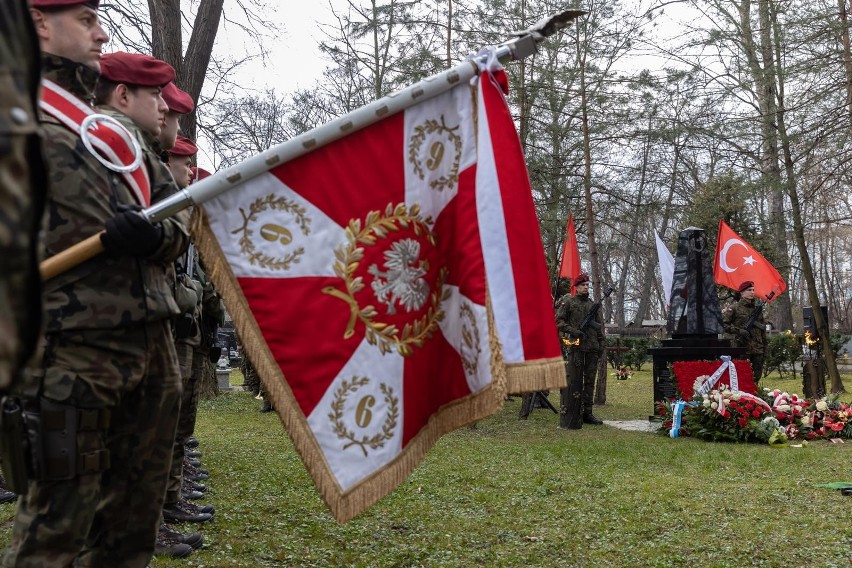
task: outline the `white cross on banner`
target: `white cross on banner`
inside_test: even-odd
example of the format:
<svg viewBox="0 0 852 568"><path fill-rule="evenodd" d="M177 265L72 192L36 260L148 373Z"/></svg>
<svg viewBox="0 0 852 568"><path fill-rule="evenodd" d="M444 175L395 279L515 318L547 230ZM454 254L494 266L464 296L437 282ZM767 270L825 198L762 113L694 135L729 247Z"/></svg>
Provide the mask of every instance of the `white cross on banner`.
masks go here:
<svg viewBox="0 0 852 568"><path fill-rule="evenodd" d="M195 230L208 271L223 296L251 360L272 397L276 409L329 508L339 521L351 519L401 483L440 435L499 410L507 390L558 388L565 385L564 370L551 308L547 273L522 153L507 106L497 82L504 74L493 66L493 70L306 155L280 165L204 203ZM507 386L506 373L516 381Z"/></svg>

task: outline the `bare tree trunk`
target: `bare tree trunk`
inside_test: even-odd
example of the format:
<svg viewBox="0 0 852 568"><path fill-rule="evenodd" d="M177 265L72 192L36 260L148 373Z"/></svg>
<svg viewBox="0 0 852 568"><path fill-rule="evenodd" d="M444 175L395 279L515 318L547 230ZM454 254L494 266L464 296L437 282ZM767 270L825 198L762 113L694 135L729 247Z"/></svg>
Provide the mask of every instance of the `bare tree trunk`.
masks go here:
<svg viewBox="0 0 852 568"><path fill-rule="evenodd" d="M781 173L777 126L776 122L778 114L775 89L775 71L769 12L771 0L758 0L758 10L760 22L760 55L753 35L751 17L751 0L742 0L739 6L742 41L742 45L755 88L754 90L761 115L760 119L762 143L760 166L767 193L769 204L769 227L775 238L777 258L786 263L777 267L785 280L789 273L789 256L787 242L786 223L784 217L784 194ZM776 327L783 329L792 329L792 312L789 294L783 294L775 301Z"/></svg>
<svg viewBox="0 0 852 568"><path fill-rule="evenodd" d="M217 32L223 11L224 0L202 0L198 9L184 60L183 71L178 77L178 85L192 97L194 101L198 101L210 61ZM181 117L181 129L191 138L196 138L196 112Z"/></svg>
<svg viewBox="0 0 852 568"><path fill-rule="evenodd" d="M580 31L583 26L578 24L576 27L577 31L577 52L580 87L580 100L582 127L584 166L585 219L589 252L592 270L592 284L596 301L600 301L602 297L600 264L595 237L595 218L592 200L590 133L588 111L588 101L586 87L586 53L581 47L581 40ZM606 348L604 343L600 359L595 391L595 404L602 405L606 403Z"/></svg>
<svg viewBox="0 0 852 568"><path fill-rule="evenodd" d="M850 121L852 121L852 48L850 48L850 36L848 22L848 13L846 4L846 0L838 0L841 38L843 49L843 57L846 79L845 83L846 93L846 98Z"/></svg>
<svg viewBox="0 0 852 568"><path fill-rule="evenodd" d="M168 63L174 67L178 77L181 77L183 62L180 0L148 0L151 23L152 41L152 55Z"/></svg>
<svg viewBox="0 0 852 568"><path fill-rule="evenodd" d="M780 49L781 34L777 19L777 11L772 9L771 16L767 7L766 25L772 27L767 33L774 32L775 50L772 69L777 70L778 90L778 106L777 119L779 135L784 153L784 160L787 177L787 192L790 198L795 240L800 255L802 274L807 284L808 297L811 305L815 324L822 342L827 371L831 378L831 393L844 393L845 389L839 373L830 340L830 330L828 324L823 318L813 268L804 235L804 228L792 154L790 140L786 130L784 103L785 99L783 75L780 68L781 64Z"/></svg>

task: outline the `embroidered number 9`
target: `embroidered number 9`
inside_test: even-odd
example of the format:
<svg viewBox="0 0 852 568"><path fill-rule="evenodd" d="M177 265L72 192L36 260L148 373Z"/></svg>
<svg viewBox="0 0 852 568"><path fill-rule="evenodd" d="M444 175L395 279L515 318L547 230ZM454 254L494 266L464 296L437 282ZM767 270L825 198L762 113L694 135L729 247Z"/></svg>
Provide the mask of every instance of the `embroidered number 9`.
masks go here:
<svg viewBox="0 0 852 568"><path fill-rule="evenodd" d="M282 226L273 224L266 224L261 227L260 232L261 237L268 241L273 242L280 239L280 243L285 245L292 242L292 234L289 230Z"/></svg>
<svg viewBox="0 0 852 568"><path fill-rule="evenodd" d="M434 142L430 148L430 158L426 161L426 165L429 169L433 171L437 170L440 166L443 159L444 153L444 144L441 142Z"/></svg>

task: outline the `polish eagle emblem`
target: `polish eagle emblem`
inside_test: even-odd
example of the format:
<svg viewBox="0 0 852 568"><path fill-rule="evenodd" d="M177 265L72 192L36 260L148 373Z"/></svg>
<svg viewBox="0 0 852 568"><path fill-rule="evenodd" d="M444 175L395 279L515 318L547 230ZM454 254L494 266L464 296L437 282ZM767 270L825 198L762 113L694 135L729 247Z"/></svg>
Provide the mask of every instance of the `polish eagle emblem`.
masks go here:
<svg viewBox="0 0 852 568"><path fill-rule="evenodd" d="M429 286L424 277L429 271L428 262L419 258L421 249L420 243L416 240L408 238L393 243L389 249L384 252L384 272L375 263L368 268L368 272L376 278L370 284L380 303L387 305L387 314L396 314L397 304L408 312L421 309L429 297Z"/></svg>

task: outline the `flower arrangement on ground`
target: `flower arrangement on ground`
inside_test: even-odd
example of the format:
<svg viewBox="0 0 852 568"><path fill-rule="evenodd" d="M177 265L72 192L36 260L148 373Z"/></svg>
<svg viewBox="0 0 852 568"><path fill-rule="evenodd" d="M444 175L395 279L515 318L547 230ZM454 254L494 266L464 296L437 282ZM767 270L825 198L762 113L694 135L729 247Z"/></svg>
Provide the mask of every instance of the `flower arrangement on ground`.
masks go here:
<svg viewBox="0 0 852 568"><path fill-rule="evenodd" d="M784 445L793 439L845 438L852 439L852 407L839 401L834 397L824 397L818 400L809 401L792 394L775 390L763 389L760 396L729 389L728 385L720 385L708 392L696 394L690 402L672 400L659 402L657 406L657 413L662 420L661 431L673 437L686 435L712 441L754 442L775 445Z"/></svg>
<svg viewBox="0 0 852 568"><path fill-rule="evenodd" d="M626 380L633 376L635 372L631 369L625 366L620 366L612 375L618 380Z"/></svg>

